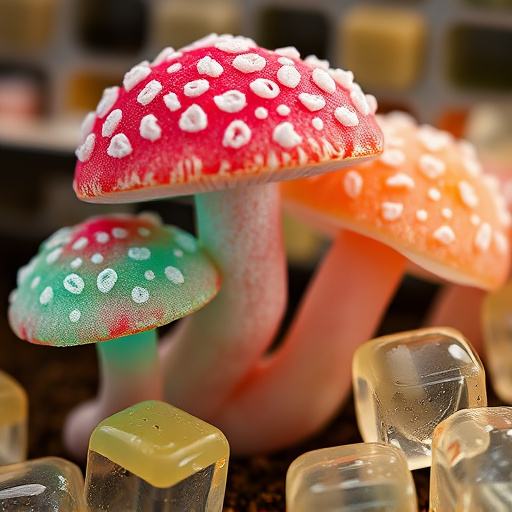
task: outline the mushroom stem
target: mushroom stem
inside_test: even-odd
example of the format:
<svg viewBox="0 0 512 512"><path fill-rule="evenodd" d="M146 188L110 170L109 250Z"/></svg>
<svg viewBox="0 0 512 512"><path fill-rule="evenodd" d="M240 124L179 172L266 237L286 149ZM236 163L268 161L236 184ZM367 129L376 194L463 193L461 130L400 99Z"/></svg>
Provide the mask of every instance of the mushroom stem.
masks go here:
<svg viewBox="0 0 512 512"><path fill-rule="evenodd" d="M279 190L275 183L235 188L196 196L198 232L199 239L219 268L222 278L221 292L210 303L187 319L186 326L164 344L163 359L166 401L204 419L208 418L229 395L274 340L285 310L287 297L286 263L282 237Z"/></svg>
<svg viewBox="0 0 512 512"><path fill-rule="evenodd" d="M97 424L109 416L137 403L147 400L163 400L161 373L158 362L157 339L156 330L152 329L128 336L96 343L99 362L100 379L98 397L79 405L67 418L64 430L64 442L69 452L80 460L84 460L90 436Z"/></svg>
<svg viewBox="0 0 512 512"><path fill-rule="evenodd" d="M280 347L257 365L212 421L226 433L233 451L239 454L276 450L310 436L332 418L350 391L352 354L359 345L372 337L403 275L406 259L394 250L374 240L344 231L339 234L308 289L290 330Z"/></svg>

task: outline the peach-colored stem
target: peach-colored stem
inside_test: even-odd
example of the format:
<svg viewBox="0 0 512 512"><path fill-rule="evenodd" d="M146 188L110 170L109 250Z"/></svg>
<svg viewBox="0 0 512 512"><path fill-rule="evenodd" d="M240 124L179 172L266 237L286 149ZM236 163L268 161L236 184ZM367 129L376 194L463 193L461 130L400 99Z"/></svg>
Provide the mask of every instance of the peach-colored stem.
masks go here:
<svg viewBox="0 0 512 512"><path fill-rule="evenodd" d="M380 243L349 232L342 232L338 236L310 286L288 334L277 351L266 358L254 369L212 420L227 436L234 452L242 454L271 451L287 446L312 434L333 417L349 393L351 386L351 362L354 351L362 343L372 337L402 277L405 264L404 257Z"/></svg>
<svg viewBox="0 0 512 512"><path fill-rule="evenodd" d="M218 266L222 277L220 293L209 304L186 319L184 328L165 342L162 353L165 384L165 397L168 402L207 420L273 342L286 307L287 293L286 263L282 237L279 192L277 184L266 184L204 194L196 197L196 207L199 239Z"/></svg>
<svg viewBox="0 0 512 512"><path fill-rule="evenodd" d="M426 321L426 326L447 326L452 327L460 331L469 341L477 352L482 353L483 343L483 336L481 318L482 301L488 292L476 288L447 283L443 287L436 298L432 306Z"/></svg>

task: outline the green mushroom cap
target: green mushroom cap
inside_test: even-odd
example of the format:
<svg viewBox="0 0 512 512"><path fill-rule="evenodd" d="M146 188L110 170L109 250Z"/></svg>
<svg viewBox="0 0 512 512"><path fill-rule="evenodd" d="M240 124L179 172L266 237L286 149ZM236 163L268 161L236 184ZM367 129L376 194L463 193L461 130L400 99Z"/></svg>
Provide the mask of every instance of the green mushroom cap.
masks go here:
<svg viewBox="0 0 512 512"><path fill-rule="evenodd" d="M59 230L42 244L38 253L28 264L19 270L17 288L10 294L9 321L12 329L20 338L34 343L61 346L77 345L107 340L136 333L167 324L200 308L210 301L219 290L220 278L217 269L194 237L179 228L163 225L158 217L152 214L129 215L118 214L92 218L74 227Z"/></svg>

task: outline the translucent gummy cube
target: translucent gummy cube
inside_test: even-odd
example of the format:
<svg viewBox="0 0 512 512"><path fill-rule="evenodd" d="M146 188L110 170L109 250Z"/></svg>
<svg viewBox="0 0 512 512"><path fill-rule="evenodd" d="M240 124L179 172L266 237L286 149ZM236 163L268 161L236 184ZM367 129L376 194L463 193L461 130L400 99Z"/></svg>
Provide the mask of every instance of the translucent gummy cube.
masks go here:
<svg viewBox="0 0 512 512"><path fill-rule="evenodd" d="M430 499L431 512L453 512L457 511L478 512L510 512L512 508L512 407L484 407L476 409L461 410L442 422L435 430L433 440L433 458L431 474Z"/></svg>
<svg viewBox="0 0 512 512"><path fill-rule="evenodd" d="M229 445L221 431L209 424L171 405L156 401L149 401L138 404L108 418L98 425L90 439L85 484L86 499L90 511L104 511L115 512L159 510L169 512L222 512L229 457Z"/></svg>
<svg viewBox="0 0 512 512"><path fill-rule="evenodd" d="M87 512L84 496L84 481L83 476L78 466L64 459L53 457L46 457L0 467L0 511L6 512Z"/></svg>
<svg viewBox="0 0 512 512"><path fill-rule="evenodd" d="M359 429L364 441L390 443L402 449L406 454L410 469L428 467L431 463L431 441L434 428L443 420L460 409L487 405L484 369L480 360L467 341L457 330L446 328L428 328L385 336L371 340L359 347L354 356L353 369L354 398Z"/></svg>
<svg viewBox="0 0 512 512"><path fill-rule="evenodd" d="M507 403L512 403L512 311L511 307L512 301L512 280L502 288L487 295L484 301L482 311L482 320L486 359L486 366L493 388L500 399Z"/></svg>
<svg viewBox="0 0 512 512"><path fill-rule="evenodd" d="M417 502L414 482L405 457L402 451L392 445L379 443L360 443L317 450L305 453L293 461L289 468L286 479L286 502L287 512L417 512Z"/></svg>
<svg viewBox="0 0 512 512"><path fill-rule="evenodd" d="M27 397L25 392L21 385L5 372L0 371L0 466L20 462L26 459L27 449L27 427L28 405Z"/></svg>

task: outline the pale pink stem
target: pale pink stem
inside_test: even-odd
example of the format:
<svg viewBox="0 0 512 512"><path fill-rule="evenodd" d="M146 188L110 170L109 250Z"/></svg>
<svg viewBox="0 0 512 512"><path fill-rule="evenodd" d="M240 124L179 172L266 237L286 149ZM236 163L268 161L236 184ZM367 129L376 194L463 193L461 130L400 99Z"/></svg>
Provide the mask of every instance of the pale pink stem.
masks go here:
<svg viewBox="0 0 512 512"><path fill-rule="evenodd" d="M286 305L287 295L286 263L282 237L279 191L277 183L237 188L196 196L198 231L199 239L218 266L222 277L220 293L209 304L189 317L183 329L166 341L162 352L166 401L204 419L208 419L273 342L282 319Z"/></svg>
<svg viewBox="0 0 512 512"><path fill-rule="evenodd" d="M405 258L383 244L349 232L342 232L338 236L309 288L294 322L280 349L265 359L248 375L244 382L217 413L212 420L227 436L234 452L241 454L272 451L294 443L314 433L333 417L349 393L351 386L351 362L355 349L374 335L381 319L402 277L405 265Z"/></svg>
<svg viewBox="0 0 512 512"><path fill-rule="evenodd" d="M483 334L481 320L482 301L488 292L476 288L447 283L443 287L436 298L425 322L426 326L447 326L452 327L460 331L468 340L476 351L481 354L483 349Z"/></svg>

